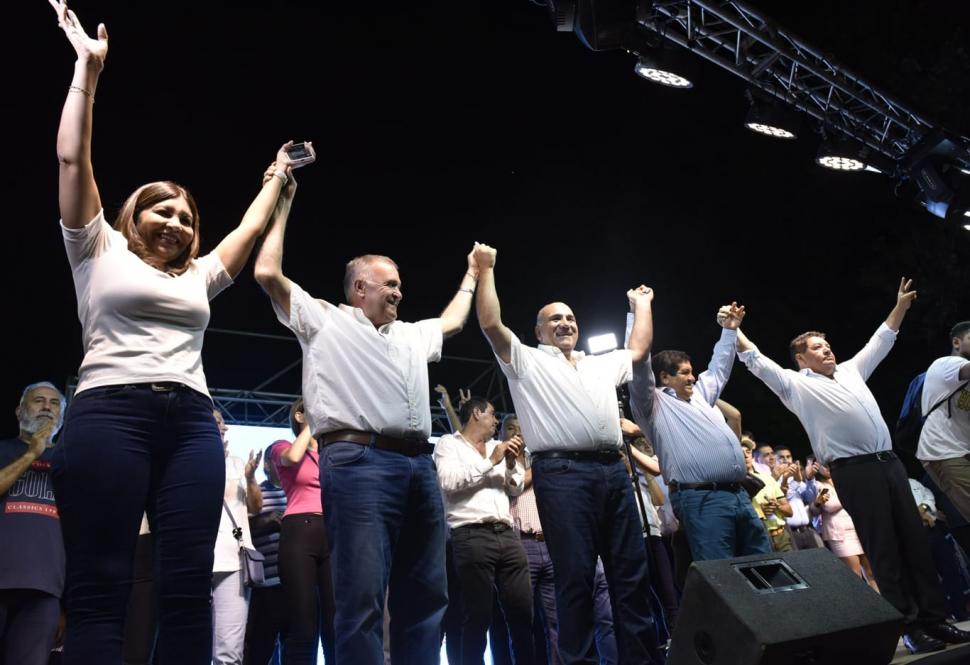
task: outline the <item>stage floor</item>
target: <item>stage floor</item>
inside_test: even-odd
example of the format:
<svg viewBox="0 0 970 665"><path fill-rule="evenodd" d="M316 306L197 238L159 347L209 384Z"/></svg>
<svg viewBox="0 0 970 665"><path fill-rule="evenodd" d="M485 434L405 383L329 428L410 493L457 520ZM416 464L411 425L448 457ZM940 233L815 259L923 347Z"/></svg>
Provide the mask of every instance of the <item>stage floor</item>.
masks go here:
<svg viewBox="0 0 970 665"><path fill-rule="evenodd" d="M890 665L899 665L911 663L919 663L925 659L934 658L942 663L970 663L970 646L966 645L951 645L944 651L936 652L928 654L913 655L908 652L900 638L895 656ZM964 621L954 625L964 630L970 630L970 621ZM966 653L960 653L958 658L956 653L951 653L959 650Z"/></svg>

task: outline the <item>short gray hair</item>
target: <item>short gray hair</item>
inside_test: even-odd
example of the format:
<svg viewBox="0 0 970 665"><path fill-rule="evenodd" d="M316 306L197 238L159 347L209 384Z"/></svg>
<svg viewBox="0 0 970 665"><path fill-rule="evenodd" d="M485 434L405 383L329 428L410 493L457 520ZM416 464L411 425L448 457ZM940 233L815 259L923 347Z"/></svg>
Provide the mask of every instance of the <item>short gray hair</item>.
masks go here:
<svg viewBox="0 0 970 665"><path fill-rule="evenodd" d="M352 258L346 265L343 285L345 298L347 304L351 303L353 291L353 286L359 274L365 269L377 261L385 261L393 266L397 270L399 269L396 263L388 257L383 255L367 254Z"/></svg>

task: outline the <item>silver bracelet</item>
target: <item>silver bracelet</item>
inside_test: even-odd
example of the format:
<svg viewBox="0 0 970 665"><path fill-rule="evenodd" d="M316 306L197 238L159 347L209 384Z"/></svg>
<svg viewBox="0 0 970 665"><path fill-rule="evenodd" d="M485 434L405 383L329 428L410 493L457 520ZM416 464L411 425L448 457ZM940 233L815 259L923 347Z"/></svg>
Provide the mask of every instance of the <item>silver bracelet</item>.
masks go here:
<svg viewBox="0 0 970 665"><path fill-rule="evenodd" d="M82 87L73 85L69 85L68 93L75 92L83 94L89 98L93 104L95 99L93 93Z"/></svg>
<svg viewBox="0 0 970 665"><path fill-rule="evenodd" d="M284 171L278 169L273 172L272 175L279 178L282 182L282 185L285 186L288 184L288 177Z"/></svg>

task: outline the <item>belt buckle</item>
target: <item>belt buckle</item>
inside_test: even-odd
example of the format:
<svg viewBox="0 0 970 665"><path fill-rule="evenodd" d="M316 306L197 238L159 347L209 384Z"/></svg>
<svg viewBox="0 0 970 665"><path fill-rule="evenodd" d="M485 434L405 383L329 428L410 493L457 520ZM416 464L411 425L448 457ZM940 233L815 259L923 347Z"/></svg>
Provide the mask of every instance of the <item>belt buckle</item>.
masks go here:
<svg viewBox="0 0 970 665"><path fill-rule="evenodd" d="M875 454L876 459L882 462L891 461L892 457L890 451L880 451Z"/></svg>
<svg viewBox="0 0 970 665"><path fill-rule="evenodd" d="M152 391L158 393L171 392L175 390L174 384L161 382L163 383L151 383L150 386Z"/></svg>

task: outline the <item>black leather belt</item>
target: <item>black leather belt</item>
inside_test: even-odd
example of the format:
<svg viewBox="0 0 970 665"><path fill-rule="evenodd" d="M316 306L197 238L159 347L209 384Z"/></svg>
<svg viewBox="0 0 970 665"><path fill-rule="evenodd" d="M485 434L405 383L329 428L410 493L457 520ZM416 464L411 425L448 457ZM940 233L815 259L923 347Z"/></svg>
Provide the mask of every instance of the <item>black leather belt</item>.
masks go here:
<svg viewBox="0 0 970 665"><path fill-rule="evenodd" d="M503 522L480 522L476 523L472 523L463 525L456 527L454 529L486 529L498 533L500 533L512 529L509 525Z"/></svg>
<svg viewBox="0 0 970 665"><path fill-rule="evenodd" d="M543 532L520 532L520 538L522 539L533 540L541 542L545 540Z"/></svg>
<svg viewBox="0 0 970 665"><path fill-rule="evenodd" d="M887 450L869 454L839 458L831 461L827 466L831 469L835 469L846 465L876 461L881 462L887 462L899 459L897 455L891 450Z"/></svg>
<svg viewBox="0 0 970 665"><path fill-rule="evenodd" d="M322 447L339 442L347 442L365 446L371 446L377 449L395 452L411 457L423 454L431 454L434 448L432 444L422 439L407 439L384 436L375 433L353 430L340 430L322 434L317 437Z"/></svg>
<svg viewBox="0 0 970 665"><path fill-rule="evenodd" d="M694 490L717 491L736 493L742 488L739 482L731 482L727 483L723 482L689 483L680 483L676 481L670 481L668 487L670 493L675 493L682 490Z"/></svg>
<svg viewBox="0 0 970 665"><path fill-rule="evenodd" d="M567 459L581 461L586 461L604 463L611 463L619 461L621 459L619 450L603 450L575 451L553 450L536 452L532 454L533 460L550 459Z"/></svg>

